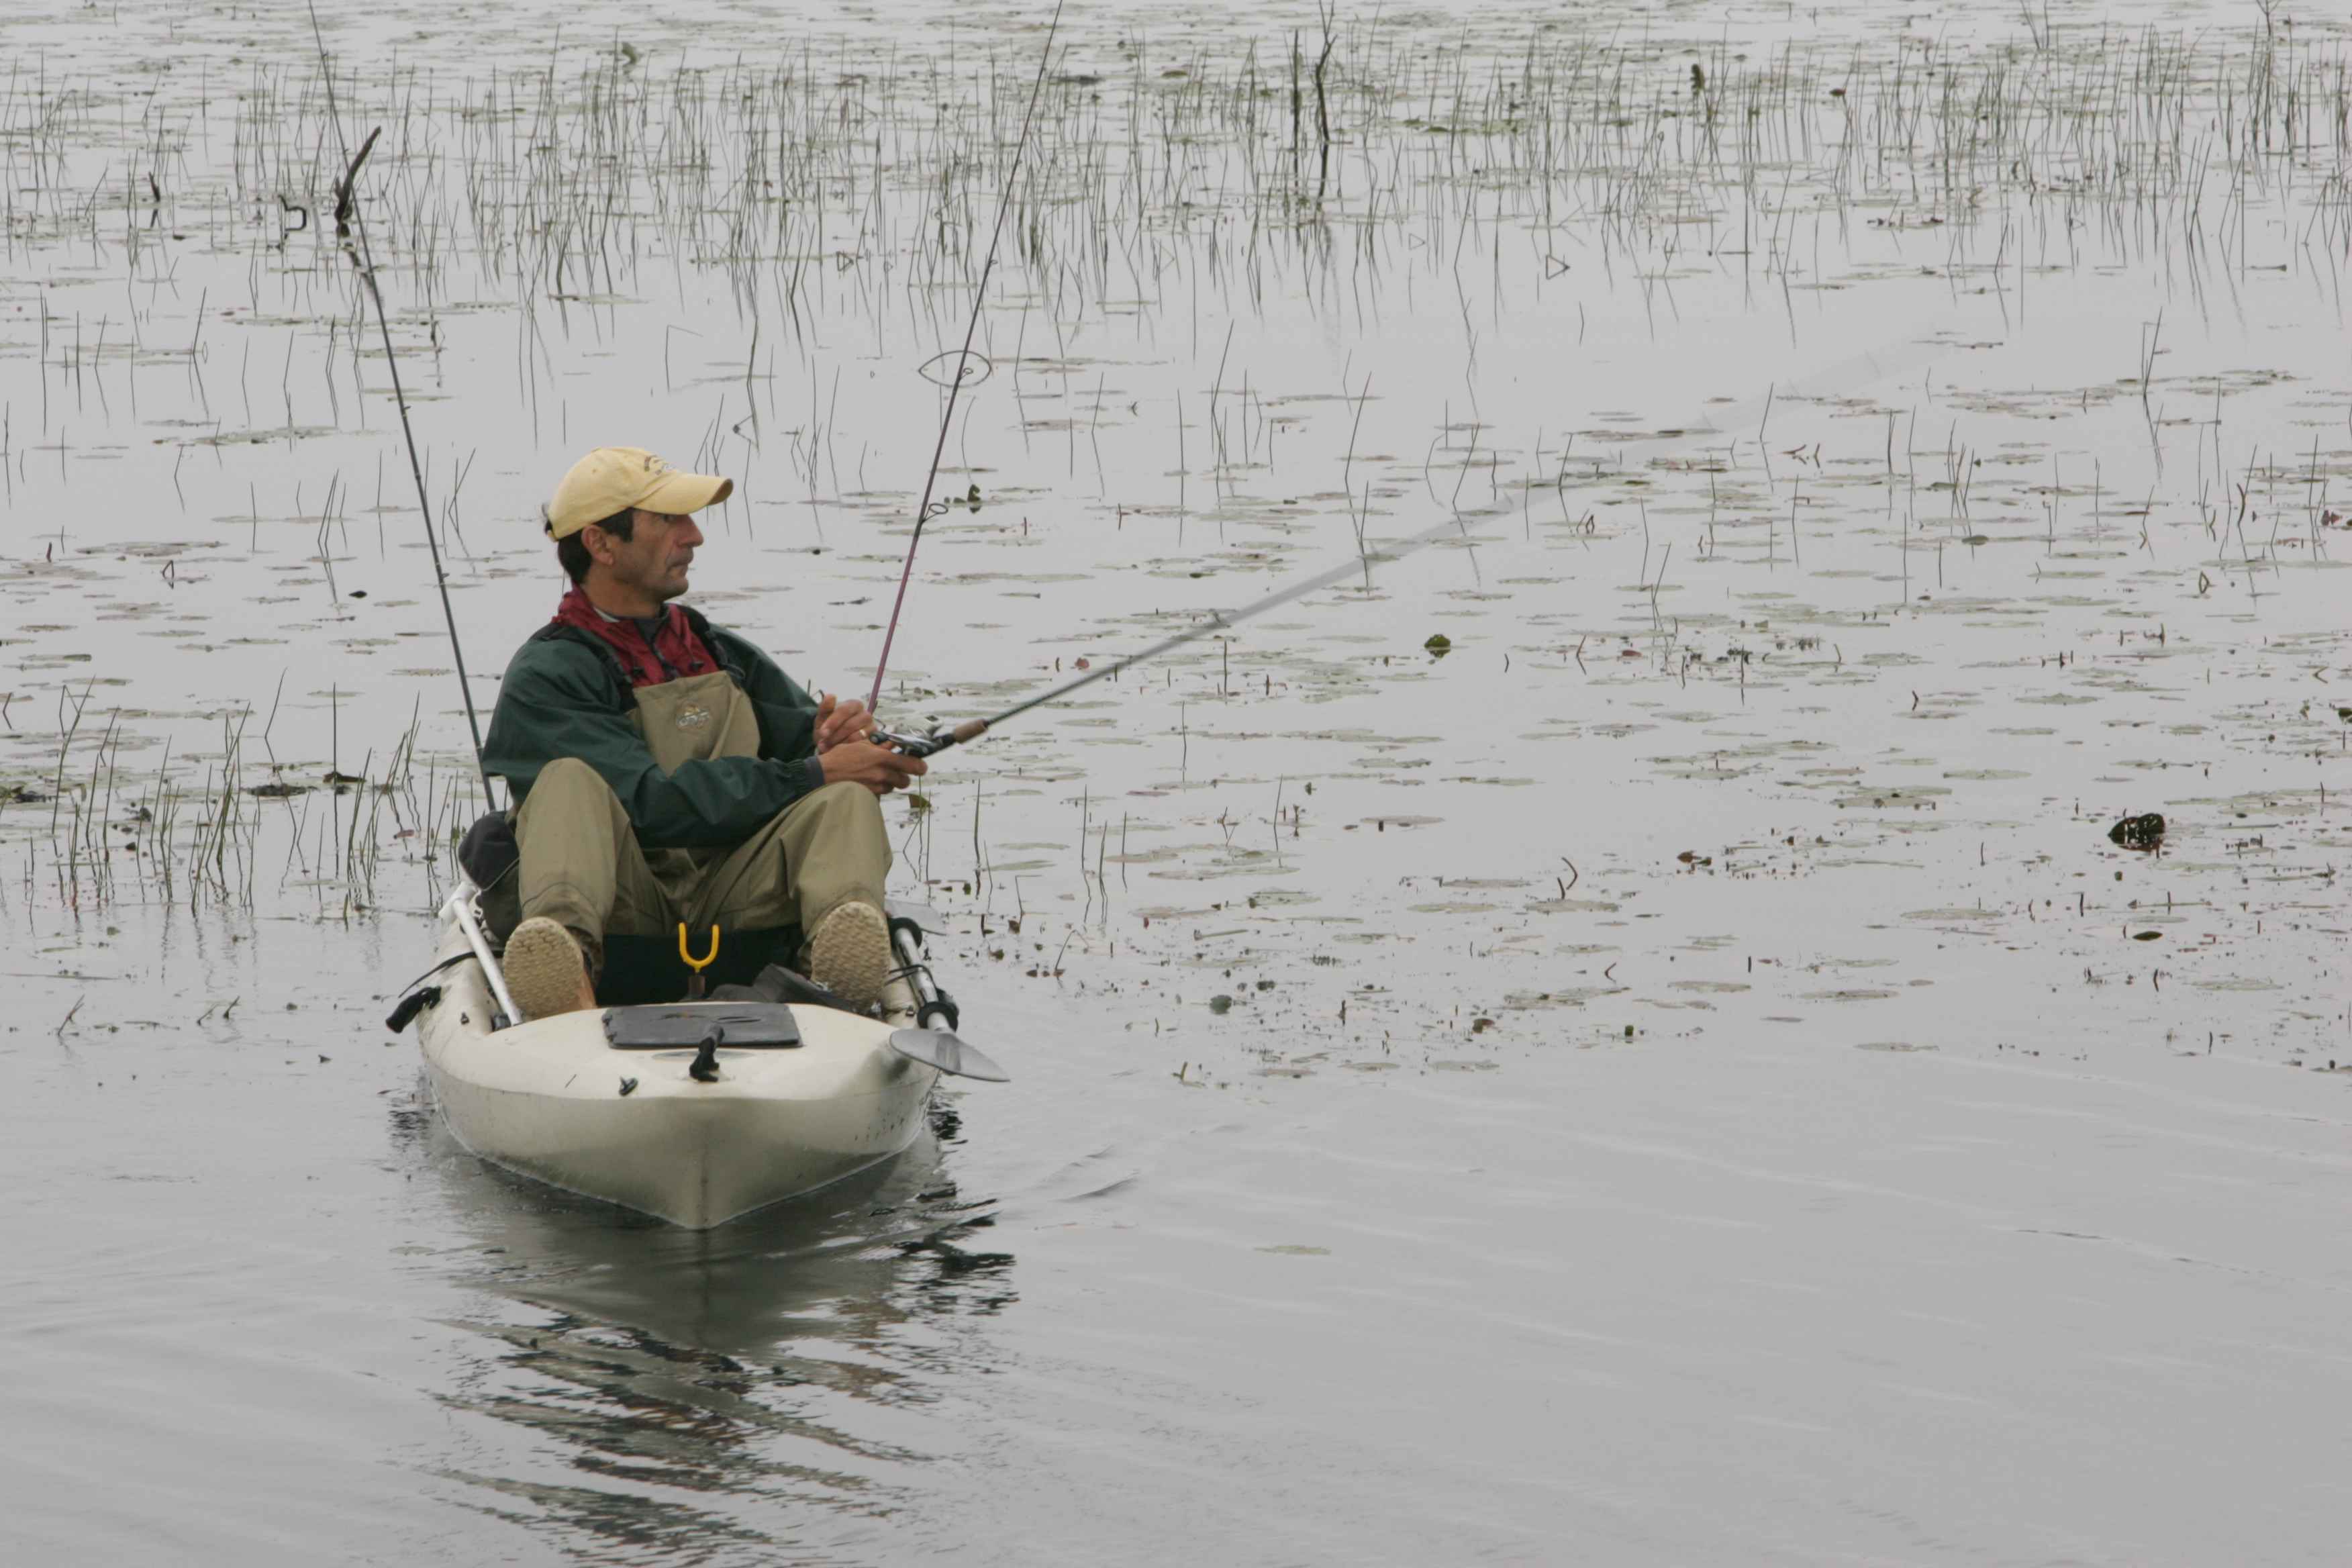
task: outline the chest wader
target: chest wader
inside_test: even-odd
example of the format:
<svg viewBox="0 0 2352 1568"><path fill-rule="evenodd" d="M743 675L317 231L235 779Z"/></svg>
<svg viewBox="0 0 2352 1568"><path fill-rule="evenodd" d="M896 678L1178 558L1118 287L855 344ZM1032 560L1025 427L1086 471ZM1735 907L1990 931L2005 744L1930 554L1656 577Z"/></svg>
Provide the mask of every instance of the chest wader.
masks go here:
<svg viewBox="0 0 2352 1568"><path fill-rule="evenodd" d="M733 679L721 670L635 689L635 706L630 720L665 775L674 774L687 762L757 756L760 738L756 714L749 700ZM727 853L723 848L697 847L646 850L647 865L681 913L686 910L703 872Z"/></svg>
<svg viewBox="0 0 2352 1568"><path fill-rule="evenodd" d="M877 798L858 784L830 784L802 797L738 845L643 849L618 798L587 763L564 758L543 769L525 800L515 825L522 845L520 915L551 917L587 940L593 963L602 955L604 938L647 939L641 957L668 973L677 923L685 922L699 940L713 923L730 933L809 931L837 904L855 899L881 907L890 853ZM690 762L758 755L760 737L756 710L734 680L722 670L635 689L632 722L665 774ZM722 966L757 959L758 947L728 943L722 950ZM637 943L628 942L627 967L637 967Z"/></svg>

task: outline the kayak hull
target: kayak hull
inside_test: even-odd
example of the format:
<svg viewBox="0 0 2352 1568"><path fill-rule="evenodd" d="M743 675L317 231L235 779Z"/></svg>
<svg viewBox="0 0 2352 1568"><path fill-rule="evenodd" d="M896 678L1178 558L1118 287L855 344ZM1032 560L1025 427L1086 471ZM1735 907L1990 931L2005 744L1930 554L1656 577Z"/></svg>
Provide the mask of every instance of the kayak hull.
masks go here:
<svg viewBox="0 0 2352 1568"><path fill-rule="evenodd" d="M688 1073L693 1049L619 1049L608 1044L600 1011L582 1011L494 1031L488 1026L496 1005L478 964L468 954L443 972L441 997L419 1018L420 1040L432 1091L455 1138L478 1157L547 1184L699 1230L815 1190L900 1153L918 1138L938 1071L892 1048L889 1036L908 1018L871 1019L828 1007L793 1007L803 1044L788 1048L719 1048L716 1081L699 1082ZM467 952L465 937L453 928L442 947L445 959Z"/></svg>

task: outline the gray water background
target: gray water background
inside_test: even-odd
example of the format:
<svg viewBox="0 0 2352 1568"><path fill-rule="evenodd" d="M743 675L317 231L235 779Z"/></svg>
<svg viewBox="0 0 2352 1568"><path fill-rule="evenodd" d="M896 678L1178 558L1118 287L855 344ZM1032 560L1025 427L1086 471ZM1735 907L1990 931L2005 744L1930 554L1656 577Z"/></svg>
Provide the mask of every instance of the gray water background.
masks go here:
<svg viewBox="0 0 2352 1568"><path fill-rule="evenodd" d="M891 806L901 871L952 920L940 967L1013 1085L943 1093L922 1146L851 1187L696 1237L504 1177L452 1145L382 1014L428 956L470 759L383 360L330 216L338 155L302 12L171 5L9 17L0 308L0 914L8 993L0 1546L24 1563L2326 1562L2347 1513L2345 851L2347 460L2345 32L2320 8L1689 6L1344 12L1328 68L1333 151L1288 106L1293 28L1310 73L1322 39L1311 10L1072 10L981 331L990 374L963 395L889 673L890 716L967 718L1434 521L1459 535L1004 730ZM864 690L940 411L918 365L959 341L1045 17L999 7L803 15L709 5L655 22L616 7L329 7L345 135L387 127L361 182L478 700L559 589L534 510L578 448L627 441L736 476L693 597L812 683ZM2156 856L2112 845L2110 823L2148 810L2170 825Z"/></svg>

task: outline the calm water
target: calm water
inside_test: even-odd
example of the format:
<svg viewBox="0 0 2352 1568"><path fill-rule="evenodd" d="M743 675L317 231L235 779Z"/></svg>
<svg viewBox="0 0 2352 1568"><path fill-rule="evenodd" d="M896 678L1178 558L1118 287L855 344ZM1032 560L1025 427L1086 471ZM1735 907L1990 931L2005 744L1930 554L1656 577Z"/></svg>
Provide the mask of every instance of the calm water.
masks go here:
<svg viewBox="0 0 2352 1568"><path fill-rule="evenodd" d="M2347 912L2352 388L2341 300L2351 44L2328 16L2235 6L1974 10L1675 6L1341 16L1316 126L1317 20L1229 8L1068 14L955 426L887 681L892 718L971 717L1360 553L1363 574L940 760L920 808L894 802L900 881L950 916L942 970L1013 1084L943 1094L915 1152L850 1187L699 1236L502 1176L453 1145L383 1013L427 958L471 759L380 345L333 232L338 144L302 13L165 7L6 23L17 67L0 105L0 382L8 531L0 545L0 1045L21 1113L4 1144L0 1544L26 1563L2328 1562L2346 1512ZM621 440L738 476L693 596L812 683L865 689L940 412L916 367L960 339L1045 22L1024 12L638 15L409 7L329 24L344 138L386 128L360 181L478 701L558 591L534 508L578 447ZM2109 840L2139 812L2168 819L2154 853ZM1380 549L1452 519L1455 536L1399 561Z"/></svg>

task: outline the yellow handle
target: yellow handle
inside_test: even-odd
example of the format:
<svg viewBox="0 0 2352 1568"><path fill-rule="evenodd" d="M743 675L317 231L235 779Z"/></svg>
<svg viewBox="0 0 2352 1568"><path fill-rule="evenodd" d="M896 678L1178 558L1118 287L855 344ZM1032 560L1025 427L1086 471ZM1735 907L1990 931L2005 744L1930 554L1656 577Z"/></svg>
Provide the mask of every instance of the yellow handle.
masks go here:
<svg viewBox="0 0 2352 1568"><path fill-rule="evenodd" d="M698 960L689 952L688 928L683 921L677 927L679 957L698 974L715 962L719 952L719 927L714 923L710 929L709 952Z"/></svg>

